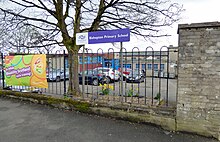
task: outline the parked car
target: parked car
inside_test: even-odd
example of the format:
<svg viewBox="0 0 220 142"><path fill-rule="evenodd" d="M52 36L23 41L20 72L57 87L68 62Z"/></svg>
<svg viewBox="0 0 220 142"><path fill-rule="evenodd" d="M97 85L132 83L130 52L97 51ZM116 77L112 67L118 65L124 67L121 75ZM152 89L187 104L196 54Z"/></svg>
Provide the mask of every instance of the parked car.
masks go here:
<svg viewBox="0 0 220 142"><path fill-rule="evenodd" d="M125 81L127 77L128 79L128 76L132 70L133 69L127 68L123 68L123 80ZM121 72L121 68L119 68L118 71Z"/></svg>
<svg viewBox="0 0 220 142"><path fill-rule="evenodd" d="M153 76L159 78L163 78L164 76L164 72L162 71L155 70Z"/></svg>
<svg viewBox="0 0 220 142"><path fill-rule="evenodd" d="M171 79L175 79L177 76L176 77L175 73L169 73L169 77ZM164 72L164 73L163 77L166 78L167 78L168 74L167 72Z"/></svg>
<svg viewBox="0 0 220 142"><path fill-rule="evenodd" d="M69 68L66 68L65 71L66 72L65 75L65 79L68 80L69 78ZM61 78L63 81L64 77L64 69L62 69L64 68L60 69L61 74Z"/></svg>
<svg viewBox="0 0 220 142"><path fill-rule="evenodd" d="M91 84L97 86L100 84L109 83L107 82L108 80L105 74L99 73L98 70L87 70L84 72L85 76L85 84ZM82 73L80 73L79 76L79 83L82 84Z"/></svg>
<svg viewBox="0 0 220 142"><path fill-rule="evenodd" d="M61 75L60 71L56 69L52 68L51 69L47 69L47 80L50 81L60 81L61 79L60 75L61 77Z"/></svg>
<svg viewBox="0 0 220 142"><path fill-rule="evenodd" d="M118 70L114 70L115 74L117 74L119 77L118 82L121 78L121 74Z"/></svg>
<svg viewBox="0 0 220 142"><path fill-rule="evenodd" d="M53 69L55 68L48 69L47 67L47 80L50 81L54 81L58 82L62 80L64 80L64 70L62 69ZM69 79L69 69L66 69L66 79Z"/></svg>
<svg viewBox="0 0 220 142"><path fill-rule="evenodd" d="M119 72L115 71L113 68L101 67L97 67L99 68L95 68L94 70L98 70L99 73L104 73L106 76L108 80L107 82L111 82L118 81L120 80L120 76Z"/></svg>
<svg viewBox="0 0 220 142"><path fill-rule="evenodd" d="M138 70L134 70L129 73L131 74L129 74L127 79L126 80L127 83L139 83L144 82L144 78L145 78L143 73L141 72L143 71Z"/></svg>

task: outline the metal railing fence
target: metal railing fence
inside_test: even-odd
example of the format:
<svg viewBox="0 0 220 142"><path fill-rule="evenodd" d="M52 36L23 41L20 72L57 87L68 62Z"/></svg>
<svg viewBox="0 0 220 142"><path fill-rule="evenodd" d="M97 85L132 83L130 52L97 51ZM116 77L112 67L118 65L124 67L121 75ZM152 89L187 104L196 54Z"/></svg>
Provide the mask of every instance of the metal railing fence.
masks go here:
<svg viewBox="0 0 220 142"><path fill-rule="evenodd" d="M174 66L170 59L170 51L168 47L162 46L160 51L156 51L151 47L147 47L145 51L140 51L138 47L134 47L131 52L127 51L124 47L122 52L115 52L113 48L108 49L105 53L101 48L96 51L87 48L83 53L79 53L79 68L78 73L80 74L84 69L85 73L85 77L83 80L84 83L80 84L80 88L83 89L83 97L92 100L102 100L119 102L132 103L147 105L166 105L175 104L176 98L177 76L176 72L177 66ZM4 78L4 57L1 53L2 70L1 75L1 80L0 84L2 89L8 89L18 91L29 91L62 97L68 93L69 70L68 65L68 55L63 51L58 51L54 54L47 54L47 73L48 87L47 89L33 88L25 86L8 86ZM90 83L89 78L96 79L98 78L98 74L93 74L93 70L98 70L100 74L104 74L110 80L100 85L100 81L97 85L93 79ZM172 59L172 61L177 61L177 59ZM92 70L92 74L88 73ZM122 69L123 74L120 73Z"/></svg>

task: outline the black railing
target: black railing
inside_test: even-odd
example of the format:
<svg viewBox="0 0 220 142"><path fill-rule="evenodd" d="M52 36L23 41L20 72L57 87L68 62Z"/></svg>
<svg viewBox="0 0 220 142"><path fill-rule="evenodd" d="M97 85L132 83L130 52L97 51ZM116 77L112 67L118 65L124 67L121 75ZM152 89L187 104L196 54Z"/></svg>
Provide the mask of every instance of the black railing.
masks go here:
<svg viewBox="0 0 220 142"><path fill-rule="evenodd" d="M176 91L176 79L170 80L170 73L170 69L172 68L170 65L170 52L169 48L164 46L165 47L161 47L160 51L154 51L152 47L147 47L145 51L140 51L138 47L134 47L130 53L123 47L122 53L118 52L115 52L113 48L108 49L106 53L100 47L96 52L90 49L86 49L84 55L88 60L79 60L79 73L85 71L86 71L84 82L79 86L84 89L85 96L82 96L86 99L112 101L130 103L134 104L153 105L165 105L167 106L173 102L175 103ZM61 97L68 94L68 82L69 76L68 59L68 55L63 51L61 52L59 51L54 54L47 54L47 69L48 89L39 89L39 92L50 95L57 95ZM89 82L89 70L94 70L98 67L101 68L101 73L106 75L112 81L100 85L100 81L96 87L93 83ZM4 80L4 70L2 69L2 77L1 85L4 89L8 87ZM96 74L92 71L91 78L95 78ZM4 58L2 53L1 56L2 62L4 65ZM82 59L82 55L83 54L79 53L79 59ZM173 75L177 72L171 72ZM123 63L123 67L121 67L121 63ZM168 86L172 83L172 87ZM120 70L124 73L122 75ZM122 79L124 81L119 81ZM25 87L21 87L22 89Z"/></svg>

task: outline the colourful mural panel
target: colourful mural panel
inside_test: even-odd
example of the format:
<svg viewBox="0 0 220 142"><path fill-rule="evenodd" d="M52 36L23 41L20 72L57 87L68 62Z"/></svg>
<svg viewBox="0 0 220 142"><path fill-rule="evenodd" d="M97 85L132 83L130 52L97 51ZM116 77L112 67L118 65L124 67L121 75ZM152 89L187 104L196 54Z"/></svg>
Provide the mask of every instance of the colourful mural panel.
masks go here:
<svg viewBox="0 0 220 142"><path fill-rule="evenodd" d="M46 55L42 54L38 54L40 55L22 55L6 56L5 59L5 69L4 67L5 72L5 76L6 84L9 85L27 86L34 87L44 88L48 88L48 85L46 77Z"/></svg>

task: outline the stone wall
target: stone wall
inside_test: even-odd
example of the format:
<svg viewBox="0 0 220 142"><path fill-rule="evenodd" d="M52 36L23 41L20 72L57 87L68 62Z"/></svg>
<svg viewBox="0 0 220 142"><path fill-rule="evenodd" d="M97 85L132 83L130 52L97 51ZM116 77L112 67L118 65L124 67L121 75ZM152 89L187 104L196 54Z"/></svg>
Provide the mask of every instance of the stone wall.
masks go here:
<svg viewBox="0 0 220 142"><path fill-rule="evenodd" d="M177 130L180 131L194 132L200 134L214 137L220 140L220 22L210 22L208 23L198 23L187 25L189 24L180 24L178 28L179 40L179 44L178 77L177 116L176 120L177 124Z"/></svg>

